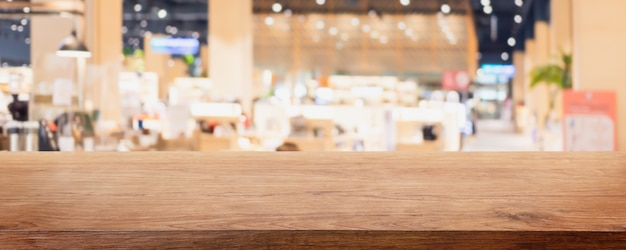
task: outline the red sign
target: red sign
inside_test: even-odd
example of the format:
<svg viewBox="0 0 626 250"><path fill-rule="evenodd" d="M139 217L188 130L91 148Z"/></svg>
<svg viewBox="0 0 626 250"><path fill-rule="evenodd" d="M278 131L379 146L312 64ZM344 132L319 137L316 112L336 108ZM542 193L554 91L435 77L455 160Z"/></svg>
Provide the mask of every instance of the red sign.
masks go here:
<svg viewBox="0 0 626 250"><path fill-rule="evenodd" d="M461 71L448 71L443 73L442 86L444 90L452 90L463 91L468 90L470 83L470 78L468 73Z"/></svg>
<svg viewBox="0 0 626 250"><path fill-rule="evenodd" d="M618 149L617 138L618 129L616 115L617 114L616 95L614 92L600 91L566 91L563 96L564 151L615 151Z"/></svg>

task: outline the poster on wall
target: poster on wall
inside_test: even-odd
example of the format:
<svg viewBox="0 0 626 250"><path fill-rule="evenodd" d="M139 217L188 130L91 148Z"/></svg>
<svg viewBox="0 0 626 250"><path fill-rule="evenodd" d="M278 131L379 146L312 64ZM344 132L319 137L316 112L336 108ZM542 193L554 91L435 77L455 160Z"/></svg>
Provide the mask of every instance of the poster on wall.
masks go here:
<svg viewBox="0 0 626 250"><path fill-rule="evenodd" d="M607 91L566 91L563 96L564 134L564 150L572 152L591 151L616 151L618 146L617 143L617 130L618 128L616 116L616 93Z"/></svg>

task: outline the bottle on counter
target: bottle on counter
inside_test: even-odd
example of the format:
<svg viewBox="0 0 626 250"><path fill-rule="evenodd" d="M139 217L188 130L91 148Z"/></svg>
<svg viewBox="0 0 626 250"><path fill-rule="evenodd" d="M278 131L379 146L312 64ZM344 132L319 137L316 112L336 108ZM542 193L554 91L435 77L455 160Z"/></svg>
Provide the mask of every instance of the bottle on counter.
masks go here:
<svg viewBox="0 0 626 250"><path fill-rule="evenodd" d="M30 152L38 151L39 149L38 143L39 141L38 135L39 129L39 123L37 122L23 122L24 128L23 132L25 140L24 141L25 151Z"/></svg>
<svg viewBox="0 0 626 250"><path fill-rule="evenodd" d="M8 121L6 125L7 132L9 137L9 151L12 152L16 152L21 151L20 134L22 130L22 123L17 121Z"/></svg>
<svg viewBox="0 0 626 250"><path fill-rule="evenodd" d="M74 136L72 134L72 129L70 124L67 124L61 128L59 132L61 132L59 134L58 143L60 151L67 152L71 152L75 151L76 144Z"/></svg>
<svg viewBox="0 0 626 250"><path fill-rule="evenodd" d="M83 150L86 152L93 152L95 147L95 130L92 119L91 119L90 115L86 114L83 114L84 123L83 126L83 134L82 138Z"/></svg>

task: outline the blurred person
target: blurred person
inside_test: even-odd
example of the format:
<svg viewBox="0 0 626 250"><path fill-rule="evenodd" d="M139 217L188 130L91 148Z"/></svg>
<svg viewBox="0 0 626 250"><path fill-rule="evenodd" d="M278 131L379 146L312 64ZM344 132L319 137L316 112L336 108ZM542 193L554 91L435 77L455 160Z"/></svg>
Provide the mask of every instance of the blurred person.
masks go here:
<svg viewBox="0 0 626 250"><path fill-rule="evenodd" d="M277 152L286 151L300 151L299 147L294 143L288 142L286 142L284 143L276 149Z"/></svg>

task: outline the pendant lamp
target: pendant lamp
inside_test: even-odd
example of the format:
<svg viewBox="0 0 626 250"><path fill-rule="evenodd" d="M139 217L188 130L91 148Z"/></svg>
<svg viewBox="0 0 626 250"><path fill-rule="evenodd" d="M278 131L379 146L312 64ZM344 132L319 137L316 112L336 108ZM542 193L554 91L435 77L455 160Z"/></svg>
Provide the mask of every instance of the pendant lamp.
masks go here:
<svg viewBox="0 0 626 250"><path fill-rule="evenodd" d="M71 35L63 40L56 54L61 57L82 58L89 58L92 54L82 42L77 39L76 31L72 31Z"/></svg>

